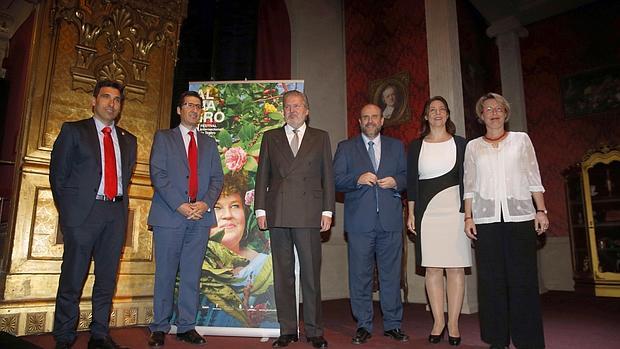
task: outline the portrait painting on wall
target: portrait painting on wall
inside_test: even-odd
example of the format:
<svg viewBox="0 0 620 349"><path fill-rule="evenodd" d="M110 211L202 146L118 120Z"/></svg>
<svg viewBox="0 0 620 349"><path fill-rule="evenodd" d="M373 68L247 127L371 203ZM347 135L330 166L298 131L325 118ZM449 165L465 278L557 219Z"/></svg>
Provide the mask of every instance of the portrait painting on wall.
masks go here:
<svg viewBox="0 0 620 349"><path fill-rule="evenodd" d="M561 86L563 105L566 118L575 118L579 117L600 115L612 113L620 114L620 65L615 65L590 70L561 78Z"/></svg>
<svg viewBox="0 0 620 349"><path fill-rule="evenodd" d="M410 120L411 113L408 102L409 98L409 74L406 72L402 72L388 78L371 81L369 85L369 95L372 103L376 104L381 108L384 119L384 127L392 126L404 123Z"/></svg>

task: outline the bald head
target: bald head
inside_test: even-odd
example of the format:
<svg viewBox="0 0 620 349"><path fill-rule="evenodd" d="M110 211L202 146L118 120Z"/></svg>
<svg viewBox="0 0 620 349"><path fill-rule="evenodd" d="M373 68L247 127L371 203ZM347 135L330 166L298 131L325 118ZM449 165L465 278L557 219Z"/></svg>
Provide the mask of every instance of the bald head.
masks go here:
<svg viewBox="0 0 620 349"><path fill-rule="evenodd" d="M360 117L361 117L366 114L376 114L380 115L381 113L381 109L378 105L372 104L367 104L361 109L360 113Z"/></svg>
<svg viewBox="0 0 620 349"><path fill-rule="evenodd" d="M359 120L360 128L363 134L372 139L379 135L382 126L384 121L380 107L374 104L366 104L361 110Z"/></svg>

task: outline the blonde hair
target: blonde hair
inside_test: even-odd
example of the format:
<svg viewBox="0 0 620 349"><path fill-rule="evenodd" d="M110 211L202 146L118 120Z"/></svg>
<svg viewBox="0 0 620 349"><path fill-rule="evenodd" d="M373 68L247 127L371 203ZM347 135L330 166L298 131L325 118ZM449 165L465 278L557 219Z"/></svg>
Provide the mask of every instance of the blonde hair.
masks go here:
<svg viewBox="0 0 620 349"><path fill-rule="evenodd" d="M480 97L476 104L476 111L477 119L479 123L484 124L481 118L483 111L483 103L489 99L493 99L505 109L506 116L504 122L506 122L510 119L511 111L510 105L506 99L502 95L495 93L490 92Z"/></svg>

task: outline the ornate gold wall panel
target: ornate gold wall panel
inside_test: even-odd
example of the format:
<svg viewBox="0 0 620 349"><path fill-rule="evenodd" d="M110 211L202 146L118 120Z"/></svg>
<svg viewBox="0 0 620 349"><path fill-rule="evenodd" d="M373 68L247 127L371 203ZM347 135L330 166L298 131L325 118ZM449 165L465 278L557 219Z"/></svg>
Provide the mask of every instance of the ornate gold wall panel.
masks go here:
<svg viewBox="0 0 620 349"><path fill-rule="evenodd" d="M0 310L0 331L6 332L16 335L22 335L35 334L45 332L51 332L53 328L53 323L54 305L35 301L29 302L14 302L10 303L6 302ZM110 319L110 325L118 327L130 326L140 324L146 324L151 322L153 314L152 303L152 298L145 298L121 299L115 299ZM88 330L92 317L92 310L90 302L87 301L80 304L80 313L77 328L80 330Z"/></svg>
<svg viewBox="0 0 620 349"><path fill-rule="evenodd" d="M25 334L51 331L54 305L63 249L62 238L48 180L50 152L63 122L91 117L92 91L97 80L103 78L118 80L126 85L126 99L119 124L138 137L138 162L129 191L130 220L119 272L119 279L111 322L115 327L147 323L152 318L153 260L152 236L146 223L152 192L148 175L148 160L154 132L159 128L168 127L175 60L181 23L187 12L187 0L46 0L36 6L36 17L27 83L27 100L21 137L16 203L9 227L9 237L2 249L10 252L11 260L0 284L0 329L15 334ZM91 274L85 285L80 324L86 328L90 322L90 297L93 279Z"/></svg>

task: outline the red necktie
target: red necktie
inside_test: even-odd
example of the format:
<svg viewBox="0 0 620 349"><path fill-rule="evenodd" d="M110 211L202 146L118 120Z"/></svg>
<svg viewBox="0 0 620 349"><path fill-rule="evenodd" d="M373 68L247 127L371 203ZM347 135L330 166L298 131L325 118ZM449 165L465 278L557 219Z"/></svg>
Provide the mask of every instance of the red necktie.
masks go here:
<svg viewBox="0 0 620 349"><path fill-rule="evenodd" d="M193 131L189 131L190 141L188 147L188 157L189 169L190 173L189 176L188 191L188 195L191 201L194 201L196 198L198 186L197 167L197 148L195 139Z"/></svg>
<svg viewBox="0 0 620 349"><path fill-rule="evenodd" d="M113 142L111 135L111 131L112 131L110 127L104 127L102 131L104 135L104 141L103 139L104 147L105 164L104 175L104 193L107 198L111 200L116 197L117 193L117 172L116 165L115 152Z"/></svg>

